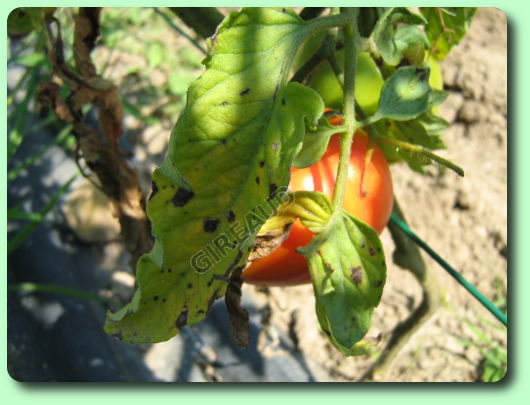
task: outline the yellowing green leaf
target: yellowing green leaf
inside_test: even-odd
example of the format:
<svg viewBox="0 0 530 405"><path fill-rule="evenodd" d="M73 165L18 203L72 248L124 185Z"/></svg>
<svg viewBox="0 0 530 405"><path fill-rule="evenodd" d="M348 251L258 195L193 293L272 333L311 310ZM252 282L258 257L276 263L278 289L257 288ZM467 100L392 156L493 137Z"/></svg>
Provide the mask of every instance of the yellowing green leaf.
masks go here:
<svg viewBox="0 0 530 405"><path fill-rule="evenodd" d="M230 14L223 22L210 42L209 56L204 61L207 70L189 87L186 106L171 135L168 152L163 165L153 173L153 191L147 206L155 242L154 249L139 260L137 268L138 288L131 302L117 313L108 314L105 331L131 343L164 341L170 338L186 325L192 325L202 320L215 300L225 294L231 273L241 270L252 248L256 233L278 205L288 182L292 160L300 149L306 125L315 126L323 110L323 102L317 93L297 83L285 85L293 55L305 37L306 24L291 10L255 8L245 8L240 12Z"/></svg>

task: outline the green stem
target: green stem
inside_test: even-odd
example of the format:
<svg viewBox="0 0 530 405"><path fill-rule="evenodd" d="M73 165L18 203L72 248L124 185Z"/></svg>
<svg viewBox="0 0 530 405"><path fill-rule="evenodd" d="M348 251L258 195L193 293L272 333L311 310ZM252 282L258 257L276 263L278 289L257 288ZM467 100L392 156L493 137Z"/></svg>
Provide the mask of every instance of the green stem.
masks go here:
<svg viewBox="0 0 530 405"><path fill-rule="evenodd" d="M336 15L328 16L315 19L308 22L307 28L309 31L309 35L313 34L319 31L327 30L333 28L346 26L351 21L351 17L349 15L341 14Z"/></svg>
<svg viewBox="0 0 530 405"><path fill-rule="evenodd" d="M107 300L98 296L85 292L85 291L61 285L32 283L26 282L24 283L8 285L8 290L13 291L21 291L30 293L33 292L40 292L49 293L68 296L88 300L97 301L103 303L107 303Z"/></svg>
<svg viewBox="0 0 530 405"><path fill-rule="evenodd" d="M343 8L340 15L345 17L349 23L343 29L344 33L345 53L344 82L344 97L343 101L344 109L344 126L347 130L342 133L340 147L339 162L332 203L333 213L341 212L343 203L352 143L355 131L358 125L355 116L355 78L358 53L358 40L357 22L358 8Z"/></svg>
<svg viewBox="0 0 530 405"><path fill-rule="evenodd" d="M173 20L160 10L156 8L155 6L154 11L158 14L167 22L169 26L175 30L181 35L183 36L191 42L199 51L205 55L207 54L206 50L194 39L191 37L183 30L175 24ZM176 11L173 9L177 9L175 8L171 8L171 9L174 13L178 15Z"/></svg>
<svg viewBox="0 0 530 405"><path fill-rule="evenodd" d="M452 170L462 177L464 176L464 170L460 167L452 162L440 156L433 153L424 147L412 144L394 139L379 135L375 135L375 139L376 138L382 142L395 146L399 148L407 150L414 153L418 153L423 155L431 159Z"/></svg>

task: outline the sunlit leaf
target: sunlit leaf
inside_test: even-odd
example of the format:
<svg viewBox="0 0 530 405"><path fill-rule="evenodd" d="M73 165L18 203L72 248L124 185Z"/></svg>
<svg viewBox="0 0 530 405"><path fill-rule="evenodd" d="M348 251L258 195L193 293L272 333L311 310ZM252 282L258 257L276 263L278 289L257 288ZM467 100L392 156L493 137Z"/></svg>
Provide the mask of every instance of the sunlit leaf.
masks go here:
<svg viewBox="0 0 530 405"><path fill-rule="evenodd" d="M307 259L316 298L316 309L320 326L337 349L346 355L355 355L365 353L367 348L361 342L368 330L374 308L379 304L386 278L386 265L381 243L375 229L342 211L331 227L315 236L310 245L299 250Z"/></svg>
<svg viewBox="0 0 530 405"><path fill-rule="evenodd" d="M414 118L425 112L429 109L429 105L431 89L428 82L429 76L429 70L409 66L400 68L385 81L382 91L378 109L376 115L382 118L388 118L396 120L409 120Z"/></svg>
<svg viewBox="0 0 530 405"><path fill-rule="evenodd" d="M147 206L155 242L153 250L140 259L137 266L138 288L131 302L117 313L108 314L105 331L128 342L157 342L169 339L187 325L195 324L203 319L215 300L225 294L228 280L245 262L252 248L256 233L280 202L288 181L292 161L300 149L307 124L315 127L323 110L323 102L317 93L297 83L285 85L293 56L304 38L306 24L291 10L259 8L245 8L240 12L230 14L223 22L210 42L210 53L205 60L206 70L190 87L187 94L187 103L172 133L165 162L153 175L153 190Z"/></svg>

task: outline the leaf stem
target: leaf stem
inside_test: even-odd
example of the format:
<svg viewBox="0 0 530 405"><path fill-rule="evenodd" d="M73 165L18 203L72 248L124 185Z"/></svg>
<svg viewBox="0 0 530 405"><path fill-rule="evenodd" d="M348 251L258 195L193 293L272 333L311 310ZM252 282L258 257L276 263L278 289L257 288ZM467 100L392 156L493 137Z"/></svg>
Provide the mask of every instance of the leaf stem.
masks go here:
<svg viewBox="0 0 530 405"><path fill-rule="evenodd" d="M308 22L307 28L309 31L309 36L317 32L326 30L338 27L343 27L349 24L352 18L348 15L341 13L336 15L328 16L315 19Z"/></svg>
<svg viewBox="0 0 530 405"><path fill-rule="evenodd" d="M344 33L345 55L344 80L344 97L343 101L344 109L344 122L345 132L341 134L339 161L332 203L333 214L340 212L343 204L351 147L353 140L355 131L358 126L355 116L355 76L359 49L358 45L359 39L357 23L358 8L341 8L341 15L345 17L350 22L343 29Z"/></svg>
<svg viewBox="0 0 530 405"><path fill-rule="evenodd" d="M380 141L414 153L418 153L423 155L431 159L452 170L460 176L464 177L464 170L460 167L452 162L440 156L435 154L424 147L412 144L383 136L376 134L371 135L376 138Z"/></svg>

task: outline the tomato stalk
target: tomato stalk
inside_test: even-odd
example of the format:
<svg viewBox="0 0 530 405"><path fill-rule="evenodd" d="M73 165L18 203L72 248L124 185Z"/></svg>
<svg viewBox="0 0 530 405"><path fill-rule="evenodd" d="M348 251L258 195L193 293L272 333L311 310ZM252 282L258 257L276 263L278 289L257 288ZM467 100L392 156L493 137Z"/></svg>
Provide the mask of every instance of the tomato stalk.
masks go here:
<svg viewBox="0 0 530 405"><path fill-rule="evenodd" d="M358 8L341 8L341 15L346 16L350 22L343 27L344 34L345 54L344 83L343 103L344 109L344 125L345 130L341 135L339 160L334 191L332 202L333 215L341 211L343 203L351 148L355 132L360 127L355 117L355 78L357 62L359 51L359 37L357 24Z"/></svg>
<svg viewBox="0 0 530 405"><path fill-rule="evenodd" d="M329 29L339 27L343 27L349 24L351 20L349 16L341 13L336 15L328 16L315 19L310 21L307 26L308 30L308 35L311 35L317 32L321 31L325 31Z"/></svg>

